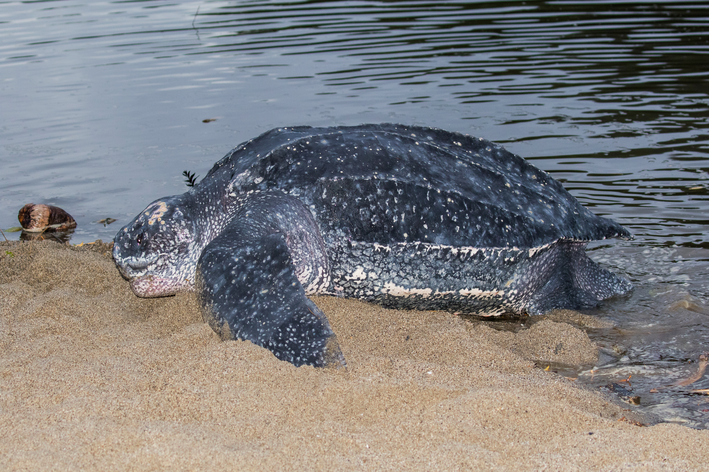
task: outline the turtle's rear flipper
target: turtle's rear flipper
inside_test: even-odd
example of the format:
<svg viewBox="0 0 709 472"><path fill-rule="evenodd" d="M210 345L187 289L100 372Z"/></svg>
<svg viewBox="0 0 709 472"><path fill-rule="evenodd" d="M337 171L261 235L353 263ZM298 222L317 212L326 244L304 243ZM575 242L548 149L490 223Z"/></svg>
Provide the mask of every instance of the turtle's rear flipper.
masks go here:
<svg viewBox="0 0 709 472"><path fill-rule="evenodd" d="M259 208L259 201L249 206L252 211L236 217L226 230L206 247L198 263L196 279L196 287L205 320L224 339L237 339L248 340L273 352L276 357L298 366L306 364L319 367L330 366L344 366L345 362L336 338L323 312L306 297L304 288L299 281L287 241L304 235L293 234L292 228L278 228L279 224L271 224L277 219L281 220L284 211L292 211L291 205L303 205L283 196L265 201L269 208ZM276 203L276 218L271 218L266 210L273 210ZM301 230L309 224L299 220L298 225ZM306 230L312 232L314 225ZM254 208L264 210L252 212ZM320 237L318 232L313 237Z"/></svg>
<svg viewBox="0 0 709 472"><path fill-rule="evenodd" d="M535 284L529 292L530 302L527 308L528 314L542 314L554 309L580 309L595 308L603 300L628 293L633 289L630 281L603 268L588 257L585 250L586 242L559 240L542 251L546 251L537 257L532 271L536 276Z"/></svg>

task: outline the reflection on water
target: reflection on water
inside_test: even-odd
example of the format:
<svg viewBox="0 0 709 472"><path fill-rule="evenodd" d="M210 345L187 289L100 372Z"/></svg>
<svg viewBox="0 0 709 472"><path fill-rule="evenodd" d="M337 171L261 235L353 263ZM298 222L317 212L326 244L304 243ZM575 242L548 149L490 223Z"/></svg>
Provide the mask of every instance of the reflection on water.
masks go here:
<svg viewBox="0 0 709 472"><path fill-rule="evenodd" d="M184 192L183 169L202 175L231 147L274 126L298 124L327 125L388 121L435 126L489 138L526 157L558 179L586 205L623 223L636 234L635 242L593 246L593 257L632 278L638 289L630 299L607 304L597 315L613 320L623 329L593 334L603 345L624 345L623 355L608 355L593 377L632 374L636 390L654 384L654 377L681 375L687 362L709 347L708 287L709 255L709 119L709 5L702 1L618 2L592 1L491 2L363 1L230 1L179 2L149 1L84 2L70 1L4 2L0 11L0 227L16 226L16 213L26 202L42 202L66 208L79 222L73 242L106 239L155 197ZM704 428L709 425L706 405L694 405L695 398L676 393L642 396L664 417ZM98 224L108 218L119 219L113 226Z"/></svg>
<svg viewBox="0 0 709 472"><path fill-rule="evenodd" d="M35 232L21 231L20 233L19 240L24 241L39 241L44 240L53 241L64 244L68 243L71 241L74 231L72 228L71 230L58 232L51 231L45 232Z"/></svg>

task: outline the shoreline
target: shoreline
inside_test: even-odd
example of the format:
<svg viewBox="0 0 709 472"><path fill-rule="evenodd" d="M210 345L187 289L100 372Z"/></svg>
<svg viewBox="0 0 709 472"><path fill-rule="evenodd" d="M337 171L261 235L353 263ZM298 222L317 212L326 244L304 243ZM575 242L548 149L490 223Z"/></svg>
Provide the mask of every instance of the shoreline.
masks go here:
<svg viewBox="0 0 709 472"><path fill-rule="evenodd" d="M115 268L105 244L69 246L49 242L0 243L0 347L0 425L4 439L0 445L0 469L66 470L84 468L147 470L171 468L254 469L461 469L469 468L530 470L551 469L703 470L709 462L709 432L664 422L643 428L637 424L653 423L634 409L534 365L538 359L560 364L594 365L598 349L578 325L595 322L592 316L569 313L547 318L518 333L496 331L482 322L471 322L447 313L390 310L361 302L327 297L312 298L329 318L349 366L341 370L294 367L249 342L221 341L201 319L193 293L158 299L137 299Z"/></svg>

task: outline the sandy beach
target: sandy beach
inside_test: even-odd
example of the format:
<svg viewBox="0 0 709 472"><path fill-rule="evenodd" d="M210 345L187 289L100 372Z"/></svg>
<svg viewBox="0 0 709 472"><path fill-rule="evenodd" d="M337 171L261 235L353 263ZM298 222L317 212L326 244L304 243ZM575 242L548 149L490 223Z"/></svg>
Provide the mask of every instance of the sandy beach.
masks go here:
<svg viewBox="0 0 709 472"><path fill-rule="evenodd" d="M347 370L296 368L249 342L222 342L202 320L192 293L162 299L138 299L120 276L104 243L74 247L50 242L0 243L0 470L626 470L706 470L709 463L709 433L672 424L657 424L633 411L632 407L576 385L574 381L542 368L545 362L593 366L598 350L579 325L593 325L594 317L560 313L517 333L498 331L483 322L470 322L448 313L394 311L355 301L324 297L313 298L328 316L348 362Z"/></svg>

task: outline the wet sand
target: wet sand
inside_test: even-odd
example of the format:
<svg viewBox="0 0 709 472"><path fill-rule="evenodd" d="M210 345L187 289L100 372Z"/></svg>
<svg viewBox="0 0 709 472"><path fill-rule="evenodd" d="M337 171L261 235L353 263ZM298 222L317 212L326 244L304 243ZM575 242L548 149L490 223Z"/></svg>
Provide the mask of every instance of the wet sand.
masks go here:
<svg viewBox="0 0 709 472"><path fill-rule="evenodd" d="M709 433L667 423L638 427L652 422L597 392L584 390L565 377L540 368L546 363L594 365L598 349L575 324L594 322L590 317L562 313L517 333L496 331L484 323L471 323L448 313L394 311L358 302L326 297L313 299L329 317L350 367L342 370L295 368L246 341L222 342L201 319L193 294L161 299L137 299L116 270L105 245L94 244L76 248L48 242L4 243L0 243L0 460L1 470L208 470L334 470L338 469L437 470L471 469L524 470L705 470L709 464Z"/></svg>

